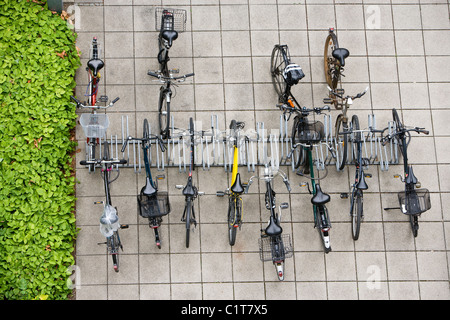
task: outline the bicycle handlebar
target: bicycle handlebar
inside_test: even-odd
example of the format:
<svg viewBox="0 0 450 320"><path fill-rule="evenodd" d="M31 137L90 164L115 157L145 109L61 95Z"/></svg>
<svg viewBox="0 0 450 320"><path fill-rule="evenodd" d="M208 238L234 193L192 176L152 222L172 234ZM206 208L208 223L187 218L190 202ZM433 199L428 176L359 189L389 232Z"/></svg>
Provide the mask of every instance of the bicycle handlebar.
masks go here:
<svg viewBox="0 0 450 320"><path fill-rule="evenodd" d="M429 130L425 130L425 128L416 127L408 129L404 128L403 128L391 134L388 134L385 138L384 136L381 140L382 145L385 146L389 140L400 134L402 134L413 131L417 132L418 134L422 133L427 135L429 134Z"/></svg>
<svg viewBox="0 0 450 320"><path fill-rule="evenodd" d="M277 105L280 109L289 112L299 112L303 114L303 115L307 115L312 112L315 112L316 114L320 114L325 110L330 111L330 106L326 105L326 106L320 108L316 107L311 109L309 109L305 107L300 108L294 107L292 107L286 104L280 104L282 105Z"/></svg>
<svg viewBox="0 0 450 320"><path fill-rule="evenodd" d="M368 91L369 87L366 87L366 88L363 92L359 93L358 94L354 96L350 96L348 95L345 97L344 97L336 92L328 86L327 86L329 91L334 95L342 99L347 99L349 98L353 100L359 98L360 98Z"/></svg>
<svg viewBox="0 0 450 320"><path fill-rule="evenodd" d="M247 194L250 186L253 182L253 179L256 178L263 180L264 178L264 180L268 179L273 180L276 176L280 175L281 176L286 187L289 193L292 189L291 187L288 179L286 175L281 170L277 170L277 171L275 174L265 173L263 177L253 176L250 178L245 188L244 193ZM267 169L268 168L264 169L267 170Z"/></svg>
<svg viewBox="0 0 450 320"><path fill-rule="evenodd" d="M144 141L146 141L157 140L159 145L162 152L165 152L166 148L163 143L163 142L160 137L155 136L147 138L136 138L129 136L124 142L122 146L121 152L124 152L129 140Z"/></svg>
<svg viewBox="0 0 450 320"><path fill-rule="evenodd" d="M183 80L183 82L186 78L196 75L193 73L189 73L182 76L174 77L173 76L169 77L164 76L151 71L148 71L148 75L152 76L156 78L157 78L162 81L171 80Z"/></svg>
<svg viewBox="0 0 450 320"><path fill-rule="evenodd" d="M127 162L128 161L124 159L116 160L105 160L101 159L103 160L84 160L80 161L80 165L97 164L126 164Z"/></svg>
<svg viewBox="0 0 450 320"><path fill-rule="evenodd" d="M75 101L77 107L80 108L85 108L102 109L106 109L113 106L120 98L118 97L111 101L109 105L105 106L87 106L83 105L80 101L73 96L70 96L71 99Z"/></svg>

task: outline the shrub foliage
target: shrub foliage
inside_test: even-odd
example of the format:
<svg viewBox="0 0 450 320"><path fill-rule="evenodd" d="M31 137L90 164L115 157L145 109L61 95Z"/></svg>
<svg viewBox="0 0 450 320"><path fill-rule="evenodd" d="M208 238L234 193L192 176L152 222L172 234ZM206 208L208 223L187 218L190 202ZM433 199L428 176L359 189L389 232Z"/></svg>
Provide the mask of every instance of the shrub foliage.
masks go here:
<svg viewBox="0 0 450 320"><path fill-rule="evenodd" d="M46 3L34 0L0 0L0 232L0 299L66 299L71 292L68 285L69 277L68 267L74 264L73 249L77 231L74 214L75 196L74 190L75 182L71 165L75 143L71 137L71 131L75 125L75 107L69 101L75 85L74 76L80 62L75 45L76 35L59 15L48 10Z"/></svg>

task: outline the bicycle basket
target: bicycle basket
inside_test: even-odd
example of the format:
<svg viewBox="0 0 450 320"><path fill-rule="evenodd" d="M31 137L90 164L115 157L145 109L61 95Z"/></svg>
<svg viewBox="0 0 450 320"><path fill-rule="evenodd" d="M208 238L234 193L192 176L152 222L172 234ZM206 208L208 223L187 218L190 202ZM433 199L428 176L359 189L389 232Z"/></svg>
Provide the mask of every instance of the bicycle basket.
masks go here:
<svg viewBox="0 0 450 320"><path fill-rule="evenodd" d="M156 196L148 196L141 193L141 194L137 196L138 204L138 212L142 217L147 218L158 217L166 215L171 211L169 200L168 192L158 192Z"/></svg>
<svg viewBox="0 0 450 320"><path fill-rule="evenodd" d="M283 73L283 77L287 83L287 84L292 85L294 85L298 83L305 75L300 66L296 64L289 64L289 65L285 67Z"/></svg>
<svg viewBox="0 0 450 320"><path fill-rule="evenodd" d="M83 113L80 117L80 123L83 129L85 136L89 138L103 138L109 125L109 120L107 115L105 114Z"/></svg>
<svg viewBox="0 0 450 320"><path fill-rule="evenodd" d="M167 30L173 30L179 32L184 32L186 29L186 10L181 9L159 8L155 8L155 27L156 31Z"/></svg>
<svg viewBox="0 0 450 320"><path fill-rule="evenodd" d="M304 122L300 123L297 133L295 142L306 143L316 143L321 141L324 136L324 126L322 122L318 121L313 121L315 122Z"/></svg>
<svg viewBox="0 0 450 320"><path fill-rule="evenodd" d="M293 248L291 240L290 234L283 234L278 237L262 237L258 240L259 244L259 249L260 257L261 261L277 261L292 257L293 253ZM275 247L279 247L281 250L277 251Z"/></svg>
<svg viewBox="0 0 450 320"><path fill-rule="evenodd" d="M419 215L424 212L431 208L431 204L429 190L424 188L418 189L410 191L404 192L399 192L398 197L401 209L404 214L411 215Z"/></svg>

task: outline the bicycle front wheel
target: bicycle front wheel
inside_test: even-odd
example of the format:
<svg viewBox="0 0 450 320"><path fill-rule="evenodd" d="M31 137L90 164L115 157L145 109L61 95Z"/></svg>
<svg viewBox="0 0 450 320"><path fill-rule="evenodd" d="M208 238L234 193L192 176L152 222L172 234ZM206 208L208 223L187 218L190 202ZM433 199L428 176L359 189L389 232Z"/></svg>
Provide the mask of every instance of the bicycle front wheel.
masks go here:
<svg viewBox="0 0 450 320"><path fill-rule="evenodd" d="M159 103L159 108L158 110L159 114L159 118L160 134L161 134L163 138L168 138L170 137L169 133L170 113L170 103L168 100L168 95L170 94L163 91L161 91Z"/></svg>
<svg viewBox="0 0 450 320"><path fill-rule="evenodd" d="M353 240L358 240L360 231L360 227L362 218L363 210L363 194L362 190L358 189L356 189L356 191L352 196L351 215L352 219L352 234Z"/></svg>
<svg viewBox="0 0 450 320"><path fill-rule="evenodd" d="M185 216L186 220L185 224L186 228L186 248L189 248L190 240L190 230L192 206L192 201L193 200L190 199L186 200L186 214Z"/></svg>
<svg viewBox="0 0 450 320"><path fill-rule="evenodd" d="M342 171L344 168L347 160L348 138L348 134L340 134L340 133L348 131L348 125L346 121L344 121L344 117L341 113L336 120L335 130L336 152L336 166L339 171Z"/></svg>
<svg viewBox="0 0 450 320"><path fill-rule="evenodd" d="M283 72L286 66L286 62L284 58L285 54L284 49L280 46L276 44L272 52L271 59L271 70L272 82L277 93L279 98L279 102L283 104L283 96L285 92L287 84L286 83L283 76Z"/></svg>
<svg viewBox="0 0 450 320"><path fill-rule="evenodd" d="M300 166L304 166L306 161L307 155L307 153L302 146L298 146L293 152L292 155L292 159L294 166L295 169L299 168ZM295 144L300 142L298 137L299 133L300 121L299 117L295 117L291 135L292 139L292 145L296 145Z"/></svg>
<svg viewBox="0 0 450 320"><path fill-rule="evenodd" d="M111 254L113 263L113 268L115 272L119 272L119 249L121 245L120 240L118 233L116 230L113 234L107 241L109 247L108 249Z"/></svg>

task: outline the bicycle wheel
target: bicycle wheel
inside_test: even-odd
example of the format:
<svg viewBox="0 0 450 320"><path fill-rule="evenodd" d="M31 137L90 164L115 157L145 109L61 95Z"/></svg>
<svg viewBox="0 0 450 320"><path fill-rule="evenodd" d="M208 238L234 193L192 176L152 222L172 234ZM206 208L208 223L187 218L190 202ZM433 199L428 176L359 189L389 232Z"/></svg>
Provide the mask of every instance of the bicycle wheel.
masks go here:
<svg viewBox="0 0 450 320"><path fill-rule="evenodd" d="M113 264L113 268L115 272L119 272L119 247L121 246L120 241L120 239L117 231L115 231L111 237L109 239L109 244L110 248L109 249L111 253L112 257Z"/></svg>
<svg viewBox="0 0 450 320"><path fill-rule="evenodd" d="M293 152L292 156L292 160L294 165L295 170L296 169L301 166L305 166L306 156L306 152L302 146L298 146ZM300 142L299 141L298 137L299 133L299 129L300 121L299 117L295 117L293 126L292 131L292 141L293 145Z"/></svg>
<svg viewBox="0 0 450 320"><path fill-rule="evenodd" d="M337 37L334 33L330 33L327 37L325 42L324 53L324 64L325 78L327 83L329 87L335 90L339 81L339 72L340 68L339 61L332 56L332 51L339 47Z"/></svg>
<svg viewBox="0 0 450 320"><path fill-rule="evenodd" d="M324 248L324 253L329 253L331 250L329 231L330 228L329 228L325 210L325 206L316 206L317 209L319 224L317 227L319 233L322 240L322 244Z"/></svg>
<svg viewBox="0 0 450 320"><path fill-rule="evenodd" d="M95 155L96 143L94 138L93 140L95 141L88 143L88 160L93 160L95 159ZM89 164L89 172L93 172L95 169L95 164Z"/></svg>
<svg viewBox="0 0 450 320"><path fill-rule="evenodd" d="M187 199L186 202L186 214L185 218L186 218L185 224L186 228L186 248L189 248L190 236L190 227L191 221L190 223L191 218L192 202L192 200L191 199Z"/></svg>
<svg viewBox="0 0 450 320"><path fill-rule="evenodd" d="M286 67L287 63L284 58L285 55L284 50L280 45L275 45L275 46L272 52L271 59L271 70L272 82L274 86L275 90L278 95L280 104L284 102L283 96L285 92L287 84L284 79L283 74L284 68Z"/></svg>
<svg viewBox="0 0 450 320"><path fill-rule="evenodd" d="M162 90L160 94L158 113L159 111L159 121L160 133L163 138L163 139L170 138L169 130L170 114L170 103L167 99L167 95L170 94Z"/></svg>
<svg viewBox="0 0 450 320"><path fill-rule="evenodd" d="M419 227L418 220L418 216L416 215L409 215L410 223L412 230L413 236L416 237L418 236L418 231Z"/></svg>
<svg viewBox="0 0 450 320"><path fill-rule="evenodd" d="M143 139L148 139L149 137L149 127L148 120L146 119L144 119L143 126Z"/></svg>
<svg viewBox="0 0 450 320"><path fill-rule="evenodd" d="M237 223L236 218L237 220L237 205L236 201L238 200L233 197L230 197L228 211L228 229L229 243L231 247L235 244L236 236L237 231L235 225Z"/></svg>
<svg viewBox="0 0 450 320"><path fill-rule="evenodd" d="M353 159L357 161L358 161L358 146L362 139L362 133L358 131L360 130L358 115L353 115L352 118L351 122L352 128L353 154ZM358 164L361 165L363 164Z"/></svg>
<svg viewBox="0 0 450 320"><path fill-rule="evenodd" d="M336 120L335 130L336 148L336 165L338 170L341 171L344 169L347 160L348 138L348 134L341 134L339 133L348 131L348 125L346 121L344 121L344 117L341 113Z"/></svg>
<svg viewBox="0 0 450 320"><path fill-rule="evenodd" d="M278 279L281 281L285 280L284 279L284 259L285 261L284 246L283 241L281 235L277 235L279 236L272 237L271 240L272 259L273 263L275 266L277 274Z"/></svg>
<svg viewBox="0 0 450 320"><path fill-rule="evenodd" d="M353 240L358 240L360 231L360 227L362 218L363 210L363 191L359 189L356 189L352 196L351 212L352 222L352 234Z"/></svg>

